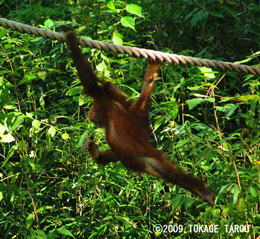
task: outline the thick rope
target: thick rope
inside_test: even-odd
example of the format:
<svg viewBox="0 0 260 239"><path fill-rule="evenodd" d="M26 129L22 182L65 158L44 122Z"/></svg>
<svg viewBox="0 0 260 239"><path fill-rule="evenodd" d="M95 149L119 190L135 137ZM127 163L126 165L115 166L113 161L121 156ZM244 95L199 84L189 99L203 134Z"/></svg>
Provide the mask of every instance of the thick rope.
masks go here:
<svg viewBox="0 0 260 239"><path fill-rule="evenodd" d="M225 71L229 71L242 72L248 74L260 75L260 68L244 65L227 62L211 60L181 55L166 53L158 51L150 50L134 47L115 45L115 44L98 41L81 38L79 44L83 46L87 46L92 48L96 48L100 50L111 51L117 53L133 55L137 57L150 58L156 60L171 62L178 64L204 66L217 70ZM28 25L5 19L6 18L0 18L0 24L6 28L11 28L12 30L16 30L23 33L24 32L32 35L41 36L44 38L49 38L53 40L57 40L62 42L66 41L63 33L59 33L48 30L41 29Z"/></svg>

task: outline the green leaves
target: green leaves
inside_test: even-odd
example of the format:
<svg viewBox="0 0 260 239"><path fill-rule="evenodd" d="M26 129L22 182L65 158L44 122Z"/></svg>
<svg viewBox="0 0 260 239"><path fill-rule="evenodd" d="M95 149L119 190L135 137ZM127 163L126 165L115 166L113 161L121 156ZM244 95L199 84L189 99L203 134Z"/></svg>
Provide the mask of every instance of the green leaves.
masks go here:
<svg viewBox="0 0 260 239"><path fill-rule="evenodd" d="M97 165L87 152L83 154L80 149L85 139L95 140L102 152L108 149L103 129L99 129L87 118L87 112L91 106L91 98L81 96L82 90L67 48L63 43L29 35L0 27L0 200L0 226L1 238L110 238L114 235L119 238L153 238L152 225L159 223L170 225L182 225L185 233L161 234L157 237L193 238L201 235L189 233L190 225L219 225L218 238L227 238L224 224L244 225L245 221L254 226L254 235L260 234L259 219L259 175L260 135L259 76L238 74L231 72L222 73L203 67L186 67L166 63L162 64L160 76L156 81L150 104L151 143L168 155L170 162L201 179L207 179L207 184L218 197L213 209L187 191L156 178L127 171L120 163L110 164L104 167ZM259 6L253 3L226 2L216 1L174 1L129 1L115 0L79 1L44 1L44 6L37 1L23 2L15 0L7 4L0 0L0 11L3 17L8 12L8 18L60 32L64 24L76 30L79 35L97 40L161 50L199 57L226 61L240 59L238 63L257 64L260 52L253 52L259 44ZM108 79L136 100L142 85L146 61L130 56L86 48L82 48L87 59L100 78ZM233 237L241 237L239 233L234 233ZM252 235L251 231L242 236Z"/></svg>
<svg viewBox="0 0 260 239"><path fill-rule="evenodd" d="M200 98L194 98L196 99L187 100L186 103L188 104L189 110L191 110L199 104L205 101L204 99Z"/></svg>
<svg viewBox="0 0 260 239"><path fill-rule="evenodd" d="M116 32L114 32L113 35L112 39L113 43L119 45L123 45L123 37L120 33Z"/></svg>
<svg viewBox="0 0 260 239"><path fill-rule="evenodd" d="M67 96L71 96L80 95L83 89L83 87L81 86L76 86L72 88L67 91L66 94Z"/></svg>
<svg viewBox="0 0 260 239"><path fill-rule="evenodd" d="M71 232L67 229L65 227L61 227L56 230L62 235L67 236L74 238L75 238Z"/></svg>
<svg viewBox="0 0 260 239"><path fill-rule="evenodd" d="M195 9L191 12L191 13L186 16L185 19L186 20L190 19L191 23L191 27L192 29L195 25L208 17L208 12L203 10Z"/></svg>
<svg viewBox="0 0 260 239"><path fill-rule="evenodd" d="M0 141L4 143L10 143L14 141L15 141L15 139L11 133L9 133L5 134L0 132L1 141L0 139Z"/></svg>
<svg viewBox="0 0 260 239"><path fill-rule="evenodd" d="M112 0L107 3L107 7L110 9L118 12L118 11L115 6L114 3L114 1Z"/></svg>
<svg viewBox="0 0 260 239"><path fill-rule="evenodd" d="M140 17L143 17L142 12L142 7L138 5L134 4L127 4L126 6L126 10L128 13L136 15Z"/></svg>
<svg viewBox="0 0 260 239"><path fill-rule="evenodd" d="M49 19L48 19L44 22L44 26L45 26L49 29L54 26L54 24L53 20Z"/></svg>
<svg viewBox="0 0 260 239"><path fill-rule="evenodd" d="M38 120L34 120L32 121L32 125L35 129L39 129L41 125L41 122Z"/></svg>
<svg viewBox="0 0 260 239"><path fill-rule="evenodd" d="M195 98L193 99L187 100L186 102L189 108L189 110L191 110L197 106L198 105L202 103L203 102L210 102L212 103L216 100L213 98L205 98L207 99L199 98Z"/></svg>
<svg viewBox="0 0 260 239"><path fill-rule="evenodd" d="M126 11L131 14L136 15L140 17L144 17L142 15L142 8L139 6L135 4L127 4L126 7ZM135 20L134 18L129 16L126 16L121 18L121 23L124 27L128 27L134 30L135 31L136 31L135 26Z"/></svg>
<svg viewBox="0 0 260 239"><path fill-rule="evenodd" d="M140 18L141 16L143 19L142 8L140 5L134 4L127 4L126 2L118 1L117 0L113 1L112 0L108 2L106 6L109 10L104 10L104 13L107 12L111 13L116 20L118 22L114 25L116 25L120 22L122 27L125 28L129 28L133 30L134 31L136 31L135 26L136 28L136 19ZM124 36L122 28L116 28L112 27L108 24L110 30L113 29L112 34L112 39L113 43L120 45L122 45Z"/></svg>
<svg viewBox="0 0 260 239"><path fill-rule="evenodd" d="M124 27L128 27L134 30L135 30L135 19L129 16L125 16L127 17L122 17L121 19L121 23Z"/></svg>
<svg viewBox="0 0 260 239"><path fill-rule="evenodd" d="M55 135L56 133L56 128L52 126L48 129L48 133L51 135L52 139Z"/></svg>

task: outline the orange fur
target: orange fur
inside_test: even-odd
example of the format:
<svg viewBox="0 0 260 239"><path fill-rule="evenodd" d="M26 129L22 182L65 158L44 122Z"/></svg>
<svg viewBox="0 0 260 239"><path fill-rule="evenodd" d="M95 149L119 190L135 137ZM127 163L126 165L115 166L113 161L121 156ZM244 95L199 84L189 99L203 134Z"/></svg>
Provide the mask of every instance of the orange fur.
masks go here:
<svg viewBox="0 0 260 239"><path fill-rule="evenodd" d="M180 186L194 193L213 206L215 198L214 194L207 188L203 182L175 167L170 163L167 157L163 157L161 152L157 150L151 145L147 134L149 126L148 107L151 95L154 85L154 81L158 74L158 72L161 62L148 62L142 90L140 96L136 102L127 99L125 95L115 87L98 79L92 70L89 66L78 45L78 39L73 31L65 32L66 42L70 49L73 61L77 69L80 80L83 87L83 93L92 96L94 100L93 105L89 113L89 118L100 127L104 127L106 132L106 139L111 149L105 152L100 152L93 141L88 142L84 147L87 148L90 154L97 163L105 165L110 162L121 161L126 168L140 172L145 172L154 176L159 177L169 182Z"/></svg>

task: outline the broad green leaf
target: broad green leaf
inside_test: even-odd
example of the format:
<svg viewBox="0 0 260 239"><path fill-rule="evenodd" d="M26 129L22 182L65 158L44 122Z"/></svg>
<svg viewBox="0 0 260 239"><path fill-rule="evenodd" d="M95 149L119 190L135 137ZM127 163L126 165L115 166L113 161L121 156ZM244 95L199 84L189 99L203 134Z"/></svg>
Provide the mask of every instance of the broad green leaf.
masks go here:
<svg viewBox="0 0 260 239"><path fill-rule="evenodd" d="M160 118L156 119L154 123L153 132L154 132L163 124L164 120L161 116Z"/></svg>
<svg viewBox="0 0 260 239"><path fill-rule="evenodd" d="M230 144L226 141L223 142L217 147L223 151L229 151L231 148Z"/></svg>
<svg viewBox="0 0 260 239"><path fill-rule="evenodd" d="M39 100L40 105L42 108L43 110L45 107L45 103L43 95L42 94Z"/></svg>
<svg viewBox="0 0 260 239"><path fill-rule="evenodd" d="M85 140L87 135L88 135L89 132L86 130L81 136L77 145L77 147L82 147L83 144Z"/></svg>
<svg viewBox="0 0 260 239"><path fill-rule="evenodd" d="M1 191L0 193L0 201L2 201L3 197L3 193Z"/></svg>
<svg viewBox="0 0 260 239"><path fill-rule="evenodd" d="M138 16L143 17L142 14L142 7L139 6L135 4L127 4L126 6L126 10L127 12Z"/></svg>
<svg viewBox="0 0 260 239"><path fill-rule="evenodd" d="M188 86L187 88L192 91L196 91L202 88L204 86L198 85L200 86Z"/></svg>
<svg viewBox="0 0 260 239"><path fill-rule="evenodd" d="M38 120L34 120L32 121L32 125L35 129L39 129L41 125L41 122Z"/></svg>
<svg viewBox="0 0 260 239"><path fill-rule="evenodd" d="M50 27L54 26L54 22L50 19L47 19L44 23L44 27L45 26L48 28L52 28Z"/></svg>
<svg viewBox="0 0 260 239"><path fill-rule="evenodd" d="M57 195L59 199L63 199L62 198L64 191L60 190L62 191L59 191Z"/></svg>
<svg viewBox="0 0 260 239"><path fill-rule="evenodd" d="M85 98L83 95L80 95L79 100L78 98L79 106L81 106L89 102L89 98L88 100L86 96Z"/></svg>
<svg viewBox="0 0 260 239"><path fill-rule="evenodd" d="M48 75L49 74L45 71L39 71L37 74L40 79L45 80Z"/></svg>
<svg viewBox="0 0 260 239"><path fill-rule="evenodd" d="M237 184L235 184L232 191L233 193L233 205L236 205L238 201L238 197L240 193L240 192L239 188Z"/></svg>
<svg viewBox="0 0 260 239"><path fill-rule="evenodd" d="M4 125L0 124L0 136L4 135L6 129Z"/></svg>
<svg viewBox="0 0 260 239"><path fill-rule="evenodd" d="M101 63L96 66L97 71L101 72L106 69L107 69L107 66L103 60Z"/></svg>
<svg viewBox="0 0 260 239"><path fill-rule="evenodd" d="M7 29L6 29L2 27L0 29L0 39L5 36L8 32Z"/></svg>
<svg viewBox="0 0 260 239"><path fill-rule="evenodd" d="M3 108L8 110L12 110L16 111L17 109L16 105L9 104L5 104L4 106L3 104Z"/></svg>
<svg viewBox="0 0 260 239"><path fill-rule="evenodd" d="M240 212L244 212L246 207L246 204L244 198L240 198L237 205L237 211Z"/></svg>
<svg viewBox="0 0 260 239"><path fill-rule="evenodd" d="M184 145L188 143L190 143L190 139L186 139L182 140L178 141L178 142L175 147L178 148L182 148L183 146Z"/></svg>
<svg viewBox="0 0 260 239"><path fill-rule="evenodd" d="M259 196L259 192L257 192L257 191L254 187L250 187L249 189L250 193L251 194L253 198L258 198Z"/></svg>
<svg viewBox="0 0 260 239"><path fill-rule="evenodd" d="M234 107L230 107L230 108L226 110L225 115L226 113L226 117L230 117L232 114L233 116L233 114L239 106L238 105L234 105Z"/></svg>
<svg viewBox="0 0 260 239"><path fill-rule="evenodd" d="M81 86L78 86L74 87L70 89L66 92L66 95L69 96L80 95L82 91L83 87Z"/></svg>
<svg viewBox="0 0 260 239"><path fill-rule="evenodd" d="M219 196L223 196L221 195L223 194L227 191L230 186L231 185L223 185L219 191L218 194Z"/></svg>
<svg viewBox="0 0 260 239"><path fill-rule="evenodd" d="M64 227L60 227L59 229L56 230L61 234L67 236L69 236L73 238L75 238L72 233L63 226Z"/></svg>
<svg viewBox="0 0 260 239"><path fill-rule="evenodd" d="M211 68L205 67L198 67L200 71L204 74L205 77L211 78L215 78L215 75Z"/></svg>
<svg viewBox="0 0 260 239"><path fill-rule="evenodd" d="M54 137L56 133L56 131L55 127L51 126L48 130L48 133L52 136L50 137Z"/></svg>
<svg viewBox="0 0 260 239"><path fill-rule="evenodd" d="M2 138L2 142L5 143L9 143L15 141L15 138L11 135L13 134L9 133L1 136Z"/></svg>
<svg viewBox="0 0 260 239"><path fill-rule="evenodd" d="M227 104L222 107L220 106L216 106L216 108L218 111L225 112L225 116L228 117L232 116L233 114L239 106L240 105L231 104Z"/></svg>
<svg viewBox="0 0 260 239"><path fill-rule="evenodd" d="M107 7L112 10L117 11L117 10L115 6L113 1L112 0L107 3Z"/></svg>
<svg viewBox="0 0 260 239"><path fill-rule="evenodd" d="M45 211L53 208L54 207L50 206L46 205L48 206L43 206L37 209L37 212L40 213L44 212Z"/></svg>
<svg viewBox="0 0 260 239"><path fill-rule="evenodd" d="M135 31L136 31L135 28L135 19L129 16L126 16L121 18L121 23L124 27L128 27L134 30Z"/></svg>
<svg viewBox="0 0 260 239"><path fill-rule="evenodd" d="M26 229L29 229L31 226L35 218L35 214L34 213L30 213L30 215L29 213L26 219Z"/></svg>
<svg viewBox="0 0 260 239"><path fill-rule="evenodd" d="M207 12L203 10L199 10L199 11L195 13L192 17L191 22L191 26L193 29L194 25L195 25L199 22L204 18L207 18L208 16L208 12Z"/></svg>
<svg viewBox="0 0 260 239"><path fill-rule="evenodd" d="M205 101L207 101L211 103L215 102L215 98L209 97L210 98L206 98Z"/></svg>
<svg viewBox="0 0 260 239"><path fill-rule="evenodd" d="M196 98L188 100L185 102L188 104L189 110L191 110L199 104L205 101L204 99L200 98Z"/></svg>
<svg viewBox="0 0 260 239"><path fill-rule="evenodd" d="M32 73L29 73L25 75L22 80L18 82L18 85L27 84L36 79L38 79L38 77Z"/></svg>
<svg viewBox="0 0 260 239"><path fill-rule="evenodd" d="M123 39L122 41L123 37L121 34L120 34L116 32L112 34L114 35L113 36L112 39L113 43L119 45L123 45Z"/></svg>
<svg viewBox="0 0 260 239"><path fill-rule="evenodd" d="M10 131L12 131L16 130L21 127L24 121L25 116L23 115L17 115L12 121L13 123L10 127Z"/></svg>
<svg viewBox="0 0 260 239"><path fill-rule="evenodd" d="M13 44L4 44L4 49L8 50L9 49L13 48Z"/></svg>
<svg viewBox="0 0 260 239"><path fill-rule="evenodd" d="M63 135L62 133L62 139L66 140L70 138L68 137L70 137L68 133L64 133Z"/></svg>

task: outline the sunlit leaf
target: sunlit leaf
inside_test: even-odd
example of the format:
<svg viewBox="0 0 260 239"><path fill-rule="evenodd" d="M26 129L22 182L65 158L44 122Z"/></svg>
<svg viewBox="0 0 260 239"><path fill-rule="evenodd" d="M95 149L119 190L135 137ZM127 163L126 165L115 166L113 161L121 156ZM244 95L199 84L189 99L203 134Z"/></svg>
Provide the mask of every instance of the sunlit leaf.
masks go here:
<svg viewBox="0 0 260 239"><path fill-rule="evenodd" d="M108 8L115 11L117 10L115 6L113 1L112 0L108 2L107 5Z"/></svg>
<svg viewBox="0 0 260 239"><path fill-rule="evenodd" d="M41 122L38 120L34 120L32 121L32 125L35 129L39 129L41 125Z"/></svg>
<svg viewBox="0 0 260 239"><path fill-rule="evenodd" d="M113 43L119 45L123 45L123 36L120 34L116 32L114 33L113 34L112 39Z"/></svg>
<svg viewBox="0 0 260 239"><path fill-rule="evenodd" d="M204 99L200 98L196 98L188 100L185 102L188 104L189 110L191 110L199 104L205 101Z"/></svg>
<svg viewBox="0 0 260 239"><path fill-rule="evenodd" d="M125 16L127 17L122 17L121 19L121 23L124 27L128 27L134 30L135 32L135 19L129 16Z"/></svg>
<svg viewBox="0 0 260 239"><path fill-rule="evenodd" d="M126 7L126 11L129 13L142 17L142 7L139 6L135 4L127 4Z"/></svg>
<svg viewBox="0 0 260 239"><path fill-rule="evenodd" d="M57 229L58 232L63 235L73 237L71 238L75 238L71 232L64 227L59 227L61 228Z"/></svg>
<svg viewBox="0 0 260 239"><path fill-rule="evenodd" d="M47 19L44 23L44 25L48 28L52 28L50 27L54 26L54 23L51 19Z"/></svg>
<svg viewBox="0 0 260 239"><path fill-rule="evenodd" d="M45 106L44 96L42 94L39 100L40 105L42 108L43 110Z"/></svg>
<svg viewBox="0 0 260 239"><path fill-rule="evenodd" d="M2 201L3 197L3 193L1 191L0 193L0 201Z"/></svg>
<svg viewBox="0 0 260 239"><path fill-rule="evenodd" d="M64 133L63 135L62 133L62 139L66 140L70 138L68 137L70 137L68 133Z"/></svg>
<svg viewBox="0 0 260 239"><path fill-rule="evenodd" d="M259 192L257 192L257 190L253 187L252 186L249 188L250 194L251 194L253 198L258 198L259 196Z"/></svg>
<svg viewBox="0 0 260 239"><path fill-rule="evenodd" d="M52 136L50 137L54 137L56 133L56 131L55 127L51 126L48 130L48 133Z"/></svg>
<svg viewBox="0 0 260 239"><path fill-rule="evenodd" d="M238 197L240 193L240 192L239 188L237 184L235 184L232 191L233 193L233 204L236 205L238 201Z"/></svg>
<svg viewBox="0 0 260 239"><path fill-rule="evenodd" d="M13 134L9 133L1 136L2 138L2 142L5 143L9 143L15 141L15 138L11 135Z"/></svg>
<svg viewBox="0 0 260 239"><path fill-rule="evenodd" d="M66 94L68 96L80 95L82 91L83 87L81 86L76 86L72 88L67 91Z"/></svg>

